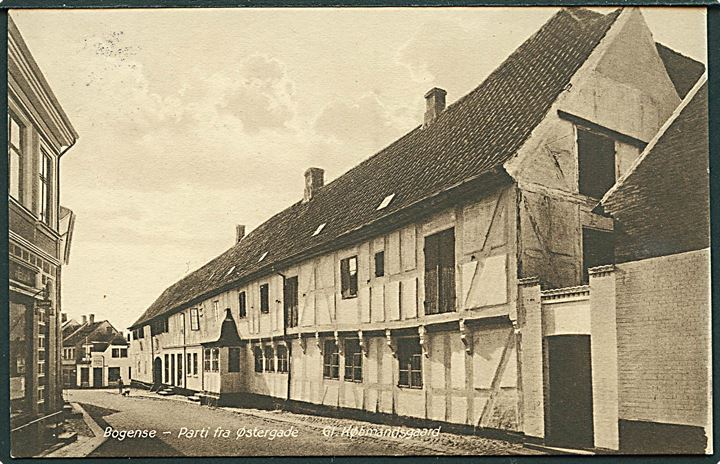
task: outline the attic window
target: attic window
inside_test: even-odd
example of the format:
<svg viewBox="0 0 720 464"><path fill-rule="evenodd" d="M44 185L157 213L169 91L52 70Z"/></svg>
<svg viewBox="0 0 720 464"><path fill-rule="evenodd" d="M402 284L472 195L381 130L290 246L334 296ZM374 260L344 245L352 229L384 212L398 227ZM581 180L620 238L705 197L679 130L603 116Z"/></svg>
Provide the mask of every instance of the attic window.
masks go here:
<svg viewBox="0 0 720 464"><path fill-rule="evenodd" d="M320 234L326 225L326 223L323 223L319 225L313 233L312 236L316 236Z"/></svg>
<svg viewBox="0 0 720 464"><path fill-rule="evenodd" d="M258 261L259 262L263 261L266 257L268 254L268 252L266 252L262 254Z"/></svg>
<svg viewBox="0 0 720 464"><path fill-rule="evenodd" d="M376 209L377 210L381 210L385 208L391 203L395 196L395 193L392 193L384 198L380 204Z"/></svg>
<svg viewBox="0 0 720 464"><path fill-rule="evenodd" d="M233 273L236 267L237 266L232 266L226 274L226 276L227 276Z"/></svg>

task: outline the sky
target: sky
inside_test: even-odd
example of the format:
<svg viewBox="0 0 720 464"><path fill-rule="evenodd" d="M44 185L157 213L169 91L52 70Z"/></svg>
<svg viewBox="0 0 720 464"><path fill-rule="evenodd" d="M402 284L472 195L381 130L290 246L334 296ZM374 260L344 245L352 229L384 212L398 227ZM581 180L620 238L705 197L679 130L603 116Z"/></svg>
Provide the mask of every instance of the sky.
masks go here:
<svg viewBox="0 0 720 464"><path fill-rule="evenodd" d="M234 245L236 223L250 229L302 198L304 170L313 165L324 169L327 183L421 123L425 92L436 85L447 90L448 104L470 91L555 12L557 8L282 9L17 10L10 12L35 58L81 138L61 160L61 203L77 214L69 265L63 269L62 308L73 319L91 313L121 330L133 323L166 287ZM705 10L689 8L642 8L655 40L699 61L706 62Z"/></svg>

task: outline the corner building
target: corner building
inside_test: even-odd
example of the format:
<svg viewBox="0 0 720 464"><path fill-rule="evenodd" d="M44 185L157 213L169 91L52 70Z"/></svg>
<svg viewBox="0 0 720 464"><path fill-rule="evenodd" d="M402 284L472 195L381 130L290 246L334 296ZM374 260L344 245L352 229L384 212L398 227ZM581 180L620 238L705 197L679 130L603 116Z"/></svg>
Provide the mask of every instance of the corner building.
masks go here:
<svg viewBox="0 0 720 464"><path fill-rule="evenodd" d="M568 386L577 379L550 379L541 316L524 309L539 298L541 290L581 286L593 278L587 269L613 262L613 219L593 211L602 196L629 168L690 88L683 79L699 78L704 66L655 42L638 8L627 8L605 15L582 9L562 9L522 45L477 88L446 108L445 91L434 87L425 96L427 107L423 124L326 186L320 168L306 171L304 198L246 235L239 225L236 246L165 290L133 325L130 353L134 383L157 387L164 386L222 403L249 404L266 401L458 424L483 430L504 431L551 444L563 424L545 422L545 409L561 407L581 410L563 446L618 449L593 422L613 421L605 409L596 407L594 386L603 376L586 375L584 388L559 406L552 399L569 397L544 388L552 380ZM590 358L589 333L564 348L587 355L577 357L585 373L602 365Z"/></svg>

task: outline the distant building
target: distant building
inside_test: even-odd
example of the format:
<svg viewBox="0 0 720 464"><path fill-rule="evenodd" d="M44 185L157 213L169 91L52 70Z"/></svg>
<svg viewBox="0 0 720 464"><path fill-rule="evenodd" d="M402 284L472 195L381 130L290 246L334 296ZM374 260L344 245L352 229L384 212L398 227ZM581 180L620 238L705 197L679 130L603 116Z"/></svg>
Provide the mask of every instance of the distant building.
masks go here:
<svg viewBox="0 0 720 464"><path fill-rule="evenodd" d="M108 320L95 322L93 314L82 317L82 324L72 320L67 322L63 327L63 361L63 384L65 388L100 388L117 386L120 379L128 386L130 382L130 364L128 356L128 348L129 344L121 332L117 331Z"/></svg>
<svg viewBox="0 0 720 464"><path fill-rule="evenodd" d="M78 136L37 65L13 21L8 19L8 141L10 328L10 424L12 432L12 454L17 457L33 454L52 438L46 430L62 418L62 393L60 356L61 268L68 261L71 231L74 219L71 210L60 207L58 177L61 158L76 141Z"/></svg>
<svg viewBox="0 0 720 464"><path fill-rule="evenodd" d="M239 226L235 246L166 289L131 327L132 380L137 385L173 387L177 392L224 403L298 405L319 410L335 409L465 425L472 430L504 431L553 446L619 450L617 378L615 321L601 308L592 308L589 296L599 275L589 270L614 263L614 219L595 210L601 198L634 164L704 70L702 65L655 43L638 8L620 9L605 15L577 7L559 11L471 92L446 108L444 90L433 87L426 95L426 113L421 125L326 186L321 168L307 169L303 198L246 235Z"/></svg>

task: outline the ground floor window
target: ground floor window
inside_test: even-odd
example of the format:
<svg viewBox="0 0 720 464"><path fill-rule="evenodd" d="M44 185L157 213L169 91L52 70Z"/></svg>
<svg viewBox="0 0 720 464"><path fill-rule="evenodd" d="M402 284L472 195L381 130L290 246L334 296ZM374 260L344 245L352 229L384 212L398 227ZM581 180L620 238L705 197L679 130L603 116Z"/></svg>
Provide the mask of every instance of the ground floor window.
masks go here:
<svg viewBox="0 0 720 464"><path fill-rule="evenodd" d="M198 373L198 357L197 353L192 353L192 358L193 375L197 375Z"/></svg>
<svg viewBox="0 0 720 464"><path fill-rule="evenodd" d="M120 367L109 367L108 370L108 382L116 382L121 379L119 378L121 377L120 372Z"/></svg>
<svg viewBox="0 0 720 464"><path fill-rule="evenodd" d="M339 379L339 354L337 345L334 339L326 340L324 344L323 363L323 377L327 379Z"/></svg>
<svg viewBox="0 0 720 464"><path fill-rule="evenodd" d="M165 383L170 383L170 366L169 355L165 353L164 358L164 362L165 360L164 367L165 365L164 374Z"/></svg>
<svg viewBox="0 0 720 464"><path fill-rule="evenodd" d="M359 339L345 339L345 366L344 381L362 382L362 352L360 348Z"/></svg>
<svg viewBox="0 0 720 464"><path fill-rule="evenodd" d="M211 371L214 372L219 372L219 348L213 348L211 352Z"/></svg>
<svg viewBox="0 0 720 464"><path fill-rule="evenodd" d="M414 388L422 388L422 352L418 337L412 337L408 338L399 338L397 348L397 355L399 363L399 377L398 386Z"/></svg>
<svg viewBox="0 0 720 464"><path fill-rule="evenodd" d="M275 361L274 350L272 346L266 346L264 350L265 358L265 372L275 372Z"/></svg>
<svg viewBox="0 0 720 464"><path fill-rule="evenodd" d="M205 349L204 352L204 371L206 372L210 372L211 370L211 354L210 349Z"/></svg>
<svg viewBox="0 0 720 464"><path fill-rule="evenodd" d="M228 353L228 372L240 372L240 348L234 347L230 347Z"/></svg>
<svg viewBox="0 0 720 464"><path fill-rule="evenodd" d="M259 373L263 372L263 367L264 363L263 356L263 351L261 347L257 346L253 348L254 358L254 368L255 372Z"/></svg>
<svg viewBox="0 0 720 464"><path fill-rule="evenodd" d="M277 348L277 371L281 373L287 373L289 369L288 362L288 351L286 345L279 345Z"/></svg>

